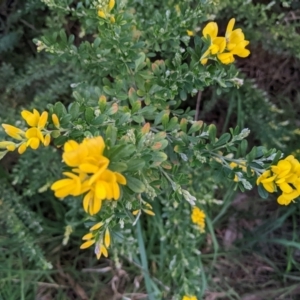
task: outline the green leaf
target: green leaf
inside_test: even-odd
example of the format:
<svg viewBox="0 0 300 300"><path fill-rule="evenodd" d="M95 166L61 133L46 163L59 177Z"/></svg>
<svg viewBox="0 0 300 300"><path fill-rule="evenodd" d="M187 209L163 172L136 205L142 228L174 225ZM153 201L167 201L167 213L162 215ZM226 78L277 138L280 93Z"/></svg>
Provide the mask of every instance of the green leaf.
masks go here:
<svg viewBox="0 0 300 300"><path fill-rule="evenodd" d="M162 162L166 160L167 160L168 157L167 156L164 152L155 152L152 154L152 158L153 162Z"/></svg>
<svg viewBox="0 0 300 300"><path fill-rule="evenodd" d="M116 141L117 135L117 130L118 132L117 128L112 125L109 125L106 130L106 136L108 143L109 141L110 146L114 146Z"/></svg>
<svg viewBox="0 0 300 300"><path fill-rule="evenodd" d="M248 162L251 162L255 159L257 151L257 147L254 146L250 152L250 154L249 152L246 156L247 161L248 159Z"/></svg>
<svg viewBox="0 0 300 300"><path fill-rule="evenodd" d="M185 90L181 90L180 93L180 99L184 101L187 99L187 94Z"/></svg>
<svg viewBox="0 0 300 300"><path fill-rule="evenodd" d="M70 104L69 108L69 112L72 117L72 119L76 119L78 116L80 111L80 107L78 103L76 102L74 102Z"/></svg>
<svg viewBox="0 0 300 300"><path fill-rule="evenodd" d="M134 172L135 171L142 170L144 167L146 163L145 164L145 160L141 159L137 159L136 158L129 160L127 163L128 171Z"/></svg>
<svg viewBox="0 0 300 300"><path fill-rule="evenodd" d="M216 136L216 126L214 124L210 124L208 128L208 132L210 141L213 143L215 142Z"/></svg>
<svg viewBox="0 0 300 300"><path fill-rule="evenodd" d="M99 116L92 120L91 123L93 125L99 125L103 123L106 117L105 115L99 115Z"/></svg>
<svg viewBox="0 0 300 300"><path fill-rule="evenodd" d="M91 107L87 107L85 111L85 119L89 125L90 124L91 124L94 119L95 119L94 115L94 111Z"/></svg>
<svg viewBox="0 0 300 300"><path fill-rule="evenodd" d="M240 148L240 154L243 156L245 156L248 146L248 141L244 139L244 140L241 141Z"/></svg>
<svg viewBox="0 0 300 300"><path fill-rule="evenodd" d="M113 96L115 95L115 90L108 86L104 86L103 88L104 92L108 95Z"/></svg>
<svg viewBox="0 0 300 300"><path fill-rule="evenodd" d="M62 28L59 33L61 39L63 43L67 43L67 37L65 32Z"/></svg>
<svg viewBox="0 0 300 300"><path fill-rule="evenodd" d="M146 56L145 57L145 53L141 52L140 54L139 52L139 58L135 60L135 72L139 70L140 67L145 60Z"/></svg>
<svg viewBox="0 0 300 300"><path fill-rule="evenodd" d="M100 44L101 42L101 39L102 38L98 37L94 40L93 44L96 49Z"/></svg>
<svg viewBox="0 0 300 300"><path fill-rule="evenodd" d="M67 115L67 110L65 106L60 102L56 102L58 103L55 103L54 108L53 110L56 115L60 118L62 118L66 113Z"/></svg>
<svg viewBox="0 0 300 300"><path fill-rule="evenodd" d="M137 100L138 99L136 91L133 87L131 87L128 92L128 96L130 104L133 105Z"/></svg>
<svg viewBox="0 0 300 300"><path fill-rule="evenodd" d="M214 145L216 147L217 147L221 146L225 144L230 140L231 136L229 133L224 133L218 140Z"/></svg>
<svg viewBox="0 0 300 300"><path fill-rule="evenodd" d="M272 164L276 164L281 157L282 153L280 150L278 150L272 162Z"/></svg>
<svg viewBox="0 0 300 300"><path fill-rule="evenodd" d="M0 154L0 160L5 156L8 151L1 151Z"/></svg>
<svg viewBox="0 0 300 300"><path fill-rule="evenodd" d="M144 192L146 188L144 184L139 180L134 177L128 176L126 176L127 183L126 184L133 192L138 193L142 193Z"/></svg>
<svg viewBox="0 0 300 300"><path fill-rule="evenodd" d="M109 169L112 171L116 172L120 172L121 173L127 170L128 168L127 169L127 164L123 162L111 162L109 165Z"/></svg>
<svg viewBox="0 0 300 300"><path fill-rule="evenodd" d="M136 150L135 146L131 144L127 144L129 145L120 145L113 148L108 152L108 156L111 161L117 161L120 159L128 157L132 155Z"/></svg>
<svg viewBox="0 0 300 300"><path fill-rule="evenodd" d="M260 184L258 187L258 192L261 198L266 199L268 198L269 193L264 189L263 185Z"/></svg>

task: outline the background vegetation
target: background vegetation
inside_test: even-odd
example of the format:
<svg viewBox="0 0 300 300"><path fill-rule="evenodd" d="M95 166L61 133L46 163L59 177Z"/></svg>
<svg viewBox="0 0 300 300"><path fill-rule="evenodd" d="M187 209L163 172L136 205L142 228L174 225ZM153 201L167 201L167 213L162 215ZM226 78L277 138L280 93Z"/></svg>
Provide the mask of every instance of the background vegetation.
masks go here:
<svg viewBox="0 0 300 300"><path fill-rule="evenodd" d="M78 250L84 230L76 223L77 205L72 201L59 202L47 188L61 171L59 150L53 147L38 151L29 151L21 156L11 152L0 163L0 299L147 299L147 279L169 299L168 278L162 278L165 269L169 267L170 253L174 239L158 242L157 237L163 235L165 225L157 217L155 226L143 218L143 237L138 227L136 233L139 243L147 242L146 247L142 245L141 261L129 257L125 252L118 260L112 255L111 259L95 260L92 252L88 253ZM219 133L227 132L230 127L251 128L249 143L263 145L269 148L276 147L287 155L291 153L299 157L300 71L300 5L298 1L265 1L223 0L211 1L205 14L214 15L224 33L228 19L235 17L250 42L251 55L248 59L238 60L236 65L244 79L244 85L239 88L220 88L217 84L205 90L202 94L199 119L216 125ZM241 299L245 300L272 299L300 299L299 283L300 279L299 203L279 208L274 197L262 200L255 191L244 194L232 191L225 184L223 189L214 189L214 182L205 171L195 170L191 177L197 197L208 203L207 210L211 218L207 233L203 238L201 261L202 269L200 279L203 290L203 299ZM49 104L59 101L67 105L81 92L93 99L95 91L93 87L99 84L97 74L90 74L88 68L70 62L66 56L58 56L48 52L37 53L33 39L51 35L56 31L64 30L68 37L73 33L75 46L91 39L91 32L83 33L81 23L69 14L50 10L43 2L37 0L17 1L2 1L0 3L0 123L16 124L21 109L36 108L42 110ZM150 21L155 10L161 5L161 1L129 1L137 5L137 13ZM182 107L195 109L197 94L183 102ZM170 37L160 35L159 46L163 45ZM74 231L70 234L67 229L70 223ZM203 20L199 20L199 24L189 24L203 27ZM169 1L166 5L173 6L177 1ZM145 274L145 260L150 272ZM187 217L180 211L178 218ZM76 5L80 1L65 1ZM75 85L83 81L82 89ZM0 132L0 139L4 138L4 132Z"/></svg>

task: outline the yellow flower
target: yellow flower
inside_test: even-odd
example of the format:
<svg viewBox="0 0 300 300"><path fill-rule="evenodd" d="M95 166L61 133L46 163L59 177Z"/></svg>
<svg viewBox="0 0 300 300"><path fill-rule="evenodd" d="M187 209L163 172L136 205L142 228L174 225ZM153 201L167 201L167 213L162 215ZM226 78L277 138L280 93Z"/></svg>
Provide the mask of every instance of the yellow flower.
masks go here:
<svg viewBox="0 0 300 300"><path fill-rule="evenodd" d="M114 16L109 14L111 12L115 5L115 0L109 0L107 4L105 5L100 6L97 12L98 16L101 18L106 19L108 15L109 17L110 15L110 19L111 23L114 23L115 21Z"/></svg>
<svg viewBox="0 0 300 300"><path fill-rule="evenodd" d="M195 296L190 296L186 295L184 296L183 296L182 300L197 300L197 297Z"/></svg>
<svg viewBox="0 0 300 300"><path fill-rule="evenodd" d="M40 142L44 143L44 137L41 131L36 127L32 127L26 131L25 136L27 139L26 147L30 146L34 150L38 148L40 144Z"/></svg>
<svg viewBox="0 0 300 300"><path fill-rule="evenodd" d="M22 143L19 147L18 149L18 153L21 154L22 154L26 151L27 147L26 143Z"/></svg>
<svg viewBox="0 0 300 300"><path fill-rule="evenodd" d="M187 35L190 36L194 36L194 35L193 31L189 30L186 30Z"/></svg>
<svg viewBox="0 0 300 300"><path fill-rule="evenodd" d="M95 250L95 252L97 259L101 259L100 258L102 254L106 257L108 257L108 252L106 248L102 243L98 242L96 245Z"/></svg>
<svg viewBox="0 0 300 300"><path fill-rule="evenodd" d="M2 124L2 126L4 129L7 135L8 135L13 138L20 140L24 139L25 133L24 131L14 126L7 124Z"/></svg>
<svg viewBox="0 0 300 300"><path fill-rule="evenodd" d="M264 187L268 192L273 193L276 189L275 183L274 183L276 176L270 176L272 175L270 170L267 170L269 171L265 171L261 176L259 176L256 182L257 186L258 185L261 183L262 183Z"/></svg>
<svg viewBox="0 0 300 300"><path fill-rule="evenodd" d="M28 110L23 110L21 113L22 118L25 120L30 127L37 127L40 117L40 113L35 109L34 108L33 112L27 111Z"/></svg>
<svg viewBox="0 0 300 300"><path fill-rule="evenodd" d="M103 200L118 200L120 196L120 185L126 185L126 178L121 174L117 172L113 172L108 169L109 161L103 154L105 146L103 138L99 136L89 139L84 139L82 143L78 143L73 140L66 142L64 146L63 160L68 166L77 168L72 169L73 174L70 172L62 173L70 178L67 179L62 179L57 181L52 184L51 189L55 191L55 196L59 198L63 198L69 195L76 196L86 194L83 198L83 207L85 211L91 215L94 215L101 210Z"/></svg>
<svg viewBox="0 0 300 300"><path fill-rule="evenodd" d="M26 150L28 146L35 150L40 146L40 142L47 146L50 144L51 138L50 133L45 132L44 128L46 125L48 118L48 112L44 111L41 115L35 108L32 112L25 110L21 112L22 117L30 127L30 128L24 131L14 126L7 124L1 124L7 134L11 137L21 141L18 144L14 143L14 147L11 143L7 150L10 151L14 151L18 147L19 154L23 154Z"/></svg>
<svg viewBox="0 0 300 300"><path fill-rule="evenodd" d="M56 114L52 114L52 121L55 127L59 128L60 126L60 122L58 116Z"/></svg>
<svg viewBox="0 0 300 300"><path fill-rule="evenodd" d="M231 168L233 169L237 167L241 168L243 172L247 172L247 169L243 162L239 163L241 164L234 163L236 162L231 162L230 165ZM236 175L235 174L234 181L236 182L240 181L239 180L238 176Z"/></svg>
<svg viewBox="0 0 300 300"><path fill-rule="evenodd" d="M81 180L80 176L74 174L70 172L64 172L63 174L70 178L64 179L62 179L57 181L51 185L51 189L55 192L55 196L58 198L63 198L69 195L76 196L80 195L82 191L82 187Z"/></svg>
<svg viewBox="0 0 300 300"><path fill-rule="evenodd" d="M250 51L244 48L249 44L249 41L245 40L245 38L244 34L241 29L237 29L233 30L234 24L235 24L235 20L233 17L228 23L225 35L226 43L226 50L229 52L218 54L217 56L220 61L224 64L229 64L235 61L234 56L235 55L245 58L246 57L250 55Z"/></svg>
<svg viewBox="0 0 300 300"><path fill-rule="evenodd" d="M105 19L106 17L106 15L104 11L100 9L98 11L98 16Z"/></svg>
<svg viewBox="0 0 300 300"><path fill-rule="evenodd" d="M99 222L97 223L90 228L90 231L96 230L102 227L104 224L103 222Z"/></svg>
<svg viewBox="0 0 300 300"><path fill-rule="evenodd" d="M85 249L90 247L95 244L95 253L98 259L100 258L102 254L106 257L108 256L108 252L107 249L110 245L111 240L109 230L110 229L106 228L104 236L104 241L102 241L102 234L96 231L99 229L104 225L101 221L90 228L89 233L85 234L82 238L82 240L86 241L80 246L80 249Z"/></svg>
<svg viewBox="0 0 300 300"><path fill-rule="evenodd" d="M218 27L217 23L213 22L209 22L204 28L202 32L205 39L210 39L210 45L209 47L204 53L200 59L201 64L206 64L209 56L221 53L225 50L226 45L226 41L225 37L217 37L218 31Z"/></svg>
<svg viewBox="0 0 300 300"><path fill-rule="evenodd" d="M9 151L14 151L16 148L16 144L13 142L7 141L4 141L0 142L0 149L5 149Z"/></svg>
<svg viewBox="0 0 300 300"><path fill-rule="evenodd" d="M115 0L109 0L108 6L108 10L110 11L114 8L115 4Z"/></svg>
<svg viewBox="0 0 300 300"><path fill-rule="evenodd" d="M200 232L204 232L205 230L205 220L206 216L204 212L202 210L195 206L196 207L193 207L191 216L192 222L198 225Z"/></svg>
<svg viewBox="0 0 300 300"><path fill-rule="evenodd" d="M277 186L282 192L282 193L277 200L279 204L284 205L288 205L295 199L300 196L300 165L299 160L295 159L293 155L290 155L284 159L280 160L277 165L271 166L271 170L265 171L257 180L257 185L262 183L264 187L268 192L273 193Z"/></svg>
<svg viewBox="0 0 300 300"><path fill-rule="evenodd" d="M104 243L107 248L109 248L111 241L110 233L108 227L105 232Z"/></svg>
<svg viewBox="0 0 300 300"><path fill-rule="evenodd" d="M277 202L281 205L289 205L292 201L293 200L299 196L300 194L297 190L293 190L289 193L284 193L284 192L278 197Z"/></svg>

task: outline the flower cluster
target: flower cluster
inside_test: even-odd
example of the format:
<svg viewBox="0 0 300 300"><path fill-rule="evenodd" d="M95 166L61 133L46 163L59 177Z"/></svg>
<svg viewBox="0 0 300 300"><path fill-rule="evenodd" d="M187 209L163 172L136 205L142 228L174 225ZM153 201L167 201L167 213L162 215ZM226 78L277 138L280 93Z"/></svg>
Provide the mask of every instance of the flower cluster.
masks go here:
<svg viewBox="0 0 300 300"><path fill-rule="evenodd" d="M284 159L278 161L277 165L271 166L271 170L265 171L257 180L257 185L262 184L265 189L270 193L276 192L278 187L282 192L282 193L277 200L279 204L284 205L288 205L296 198L300 195L300 163L292 154Z"/></svg>
<svg viewBox="0 0 300 300"><path fill-rule="evenodd" d="M197 300L197 297L195 296L190 296L186 295L184 296L183 296L182 300Z"/></svg>
<svg viewBox="0 0 300 300"><path fill-rule="evenodd" d="M118 172L114 172L108 169L109 159L103 156L105 145L103 138L99 136L97 137L84 139L82 143L78 143L72 139L66 142L64 146L63 160L68 166L72 168L72 172L64 172L63 174L68 177L57 181L52 184L51 189L55 192L55 196L59 198L63 198L70 195L77 196L84 194L83 203L84 210L91 215L94 215L100 211L103 200L118 200L120 196L120 189L119 184L126 185L126 178Z"/></svg>
<svg viewBox="0 0 300 300"><path fill-rule="evenodd" d="M109 248L111 242L111 238L110 233L108 228L99 231L99 229L103 227L104 223L103 222L99 222L90 228L90 232L83 236L82 240L86 241L80 246L80 249L85 249L90 247L95 244L96 244L95 249L95 253L97 257L99 260L102 254L107 258L108 254L107 248Z"/></svg>
<svg viewBox="0 0 300 300"><path fill-rule="evenodd" d="M108 0L110 1L105 1L105 3L100 6L99 7L97 12L98 16L104 19L107 19L109 17L111 23L115 23L115 20L114 15L113 15L110 13L114 7L115 5L115 0Z"/></svg>
<svg viewBox="0 0 300 300"><path fill-rule="evenodd" d="M195 206L194 208L193 206L191 217L193 223L197 225L201 233L202 231L202 234L205 230L205 220L206 216L204 212L202 210Z"/></svg>
<svg viewBox="0 0 300 300"><path fill-rule="evenodd" d="M51 140L50 131L46 130L45 127L48 121L48 112L44 111L41 115L35 108L32 112L25 110L24 109L21 113L22 118L24 119L30 128L25 131L14 126L7 124L1 124L7 135L19 141L20 142L4 141L0 142L0 149L4 149L7 151L14 151L17 147L19 154L23 154L26 150L28 146L29 147L35 150L39 147L41 143L45 146L49 145ZM54 113L52 116L52 120L55 126L59 128L59 121L57 116Z"/></svg>
<svg viewBox="0 0 300 300"><path fill-rule="evenodd" d="M245 40L245 36L240 28L233 30L235 20L233 17L229 22L226 30L225 37L218 36L218 25L214 22L210 22L205 26L203 30L203 34L204 38L208 39L210 43L209 48L205 52L200 59L201 64L205 65L207 63L208 59L216 55L222 64L227 64L233 63L235 59L234 56L235 55L243 58L249 56L250 52L249 50L244 48L249 44L249 41Z"/></svg>

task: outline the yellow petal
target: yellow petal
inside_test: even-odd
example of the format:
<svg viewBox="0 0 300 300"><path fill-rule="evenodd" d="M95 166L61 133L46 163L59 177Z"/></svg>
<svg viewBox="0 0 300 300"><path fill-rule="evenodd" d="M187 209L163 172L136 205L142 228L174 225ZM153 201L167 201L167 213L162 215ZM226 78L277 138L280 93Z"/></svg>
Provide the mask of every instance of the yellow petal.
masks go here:
<svg viewBox="0 0 300 300"><path fill-rule="evenodd" d="M100 250L102 254L106 257L108 257L108 252L105 246L103 245L101 245L100 248L102 250Z"/></svg>
<svg viewBox="0 0 300 300"><path fill-rule="evenodd" d="M79 169L83 172L88 173L92 173L94 174L99 170L98 166L97 166L91 164L85 163L80 165L79 164Z"/></svg>
<svg viewBox="0 0 300 300"><path fill-rule="evenodd" d="M92 205L90 207L90 214L92 215L96 214L100 211L102 204L102 200L98 198L95 198L95 196L92 202Z"/></svg>
<svg viewBox="0 0 300 300"><path fill-rule="evenodd" d="M22 140L25 135L25 132L22 130L14 126L7 124L2 124L2 126L4 129L6 133L6 134L16 139L21 140Z"/></svg>
<svg viewBox="0 0 300 300"><path fill-rule="evenodd" d="M39 147L40 143L40 141L37 137L34 137L30 138L27 142L27 146L29 146L33 149L35 150Z"/></svg>
<svg viewBox="0 0 300 300"><path fill-rule="evenodd" d="M193 31L189 30L186 30L187 35L189 36L193 36L194 35Z"/></svg>
<svg viewBox="0 0 300 300"><path fill-rule="evenodd" d="M94 244L95 242L95 240L90 240L84 243L80 246L80 249L84 249L88 248Z"/></svg>
<svg viewBox="0 0 300 300"><path fill-rule="evenodd" d="M58 116L56 114L52 114L52 121L55 127L59 128L60 126L60 124Z"/></svg>
<svg viewBox="0 0 300 300"><path fill-rule="evenodd" d="M136 215L141 211L139 210L135 210L131 213L134 215Z"/></svg>
<svg viewBox="0 0 300 300"><path fill-rule="evenodd" d="M40 129L43 129L45 126L47 122L48 118L48 112L44 111L39 119L37 127Z"/></svg>
<svg viewBox="0 0 300 300"><path fill-rule="evenodd" d="M26 143L22 143L19 147L18 149L18 153L21 154L23 154L26 150L27 148Z"/></svg>
<svg viewBox="0 0 300 300"><path fill-rule="evenodd" d="M229 37L232 32L233 28L235 24L235 18L232 18L228 23L225 36L228 37Z"/></svg>
<svg viewBox="0 0 300 300"><path fill-rule="evenodd" d="M270 183L263 183L264 188L270 193L271 193L275 192L275 188L276 188L275 184L272 182L268 182Z"/></svg>
<svg viewBox="0 0 300 300"><path fill-rule="evenodd" d="M99 222L97 223L90 228L90 231L96 230L103 226L105 224L103 222Z"/></svg>
<svg viewBox="0 0 300 300"><path fill-rule="evenodd" d="M109 0L108 6L108 10L110 11L114 8L115 4L115 0Z"/></svg>
<svg viewBox="0 0 300 300"><path fill-rule="evenodd" d="M87 212L88 214L89 210L89 207L93 199L94 195L95 194L91 191L90 191L84 196L83 201L83 207L86 213Z"/></svg>
<svg viewBox="0 0 300 300"><path fill-rule="evenodd" d="M99 167L98 171L92 176L91 177L89 181L89 185L92 185L102 174L106 169L108 167L109 161L107 158L106 160L101 167Z"/></svg>
<svg viewBox="0 0 300 300"><path fill-rule="evenodd" d="M202 32L204 37L207 38L208 36L212 39L213 39L217 36L218 32L218 26L216 22L209 22L204 28Z"/></svg>
<svg viewBox="0 0 300 300"><path fill-rule="evenodd" d="M293 192L293 188L287 183L284 182L284 183L279 184L279 188L281 189L283 193L289 193Z"/></svg>
<svg viewBox="0 0 300 300"><path fill-rule="evenodd" d="M202 59L201 58L200 62L202 65L206 65L208 61L208 59L206 58Z"/></svg>
<svg viewBox="0 0 300 300"><path fill-rule="evenodd" d="M32 113L26 110L22 111L21 114L23 118L27 123L28 125L32 127L36 127L37 126L39 121L40 115L38 111L34 109Z"/></svg>
<svg viewBox="0 0 300 300"><path fill-rule="evenodd" d="M272 182L276 179L276 175L272 176L268 178L265 178L260 181L263 183L267 183Z"/></svg>
<svg viewBox="0 0 300 300"><path fill-rule="evenodd" d="M114 200L118 200L120 196L120 189L118 184L116 183L111 183L110 186L112 187L113 193L113 198Z"/></svg>
<svg viewBox="0 0 300 300"><path fill-rule="evenodd" d="M155 216L155 213L152 211L147 209L143 209L143 211L149 215L154 216Z"/></svg>
<svg viewBox="0 0 300 300"><path fill-rule="evenodd" d="M115 17L114 16L110 16L110 21L113 25L115 22Z"/></svg>
<svg viewBox="0 0 300 300"><path fill-rule="evenodd" d="M222 53L217 55L218 59L222 62L221 63L225 64L229 64L233 62L234 62L234 57L232 53Z"/></svg>
<svg viewBox="0 0 300 300"><path fill-rule="evenodd" d="M106 17L106 15L103 10L99 9L98 12L98 16L105 19Z"/></svg>
<svg viewBox="0 0 300 300"><path fill-rule="evenodd" d="M73 151L77 149L79 146L79 145L76 141L72 140L67 141L64 145L64 151L67 152Z"/></svg>
<svg viewBox="0 0 300 300"><path fill-rule="evenodd" d="M91 233L88 233L82 237L82 240L89 240L93 238L95 236Z"/></svg>
<svg viewBox="0 0 300 300"><path fill-rule="evenodd" d="M116 178L116 179L119 184L126 185L126 178L121 174L117 172L115 172Z"/></svg>
<svg viewBox="0 0 300 300"><path fill-rule="evenodd" d="M236 48L232 50L231 53L240 57L244 58L249 56L250 55L250 51L248 49L244 49Z"/></svg>
<svg viewBox="0 0 300 300"><path fill-rule="evenodd" d="M16 145L14 144L10 144L12 145L9 145L5 148L9 151L14 151L16 149Z"/></svg>
<svg viewBox="0 0 300 300"><path fill-rule="evenodd" d="M96 197L100 199L100 200L104 200L106 197L106 189L104 183L103 185L103 181L99 180L96 182L95 189L95 193Z"/></svg>
<svg viewBox="0 0 300 300"><path fill-rule="evenodd" d="M0 149L7 149L7 147L15 146L15 143L10 141L1 141L0 144Z"/></svg>
<svg viewBox="0 0 300 300"><path fill-rule="evenodd" d="M51 138L50 134L48 134L45 136L44 143L43 142L44 146L49 146L51 139Z"/></svg>
<svg viewBox="0 0 300 300"><path fill-rule="evenodd" d="M238 44L244 40L245 38L244 34L241 29L238 29L234 30L231 34L229 39L229 43L236 44Z"/></svg>
<svg viewBox="0 0 300 300"><path fill-rule="evenodd" d="M104 243L107 248L109 248L111 241L110 233L108 227L105 232Z"/></svg>
<svg viewBox="0 0 300 300"><path fill-rule="evenodd" d="M218 46L218 53L222 53L225 49L226 45L226 39L223 37L217 37L213 40L213 44Z"/></svg>

